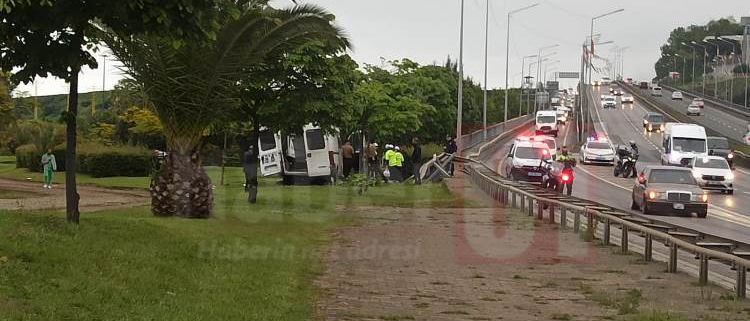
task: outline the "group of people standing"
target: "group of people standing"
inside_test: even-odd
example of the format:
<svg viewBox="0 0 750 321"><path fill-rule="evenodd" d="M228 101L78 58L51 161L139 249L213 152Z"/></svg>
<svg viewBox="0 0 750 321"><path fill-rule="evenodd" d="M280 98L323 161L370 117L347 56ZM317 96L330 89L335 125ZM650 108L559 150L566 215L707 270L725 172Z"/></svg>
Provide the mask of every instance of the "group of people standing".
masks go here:
<svg viewBox="0 0 750 321"><path fill-rule="evenodd" d="M410 156L399 146L391 144L386 144L382 159L387 167L386 171L382 169L378 152L379 145L374 142L369 144L365 150L364 156L368 163L368 179L380 177L386 182L392 181L395 182L402 182L409 177L405 166L407 155L412 167L412 173L415 178L415 184L421 184L421 176L418 171L421 168L422 148L417 137L411 140L412 151Z"/></svg>

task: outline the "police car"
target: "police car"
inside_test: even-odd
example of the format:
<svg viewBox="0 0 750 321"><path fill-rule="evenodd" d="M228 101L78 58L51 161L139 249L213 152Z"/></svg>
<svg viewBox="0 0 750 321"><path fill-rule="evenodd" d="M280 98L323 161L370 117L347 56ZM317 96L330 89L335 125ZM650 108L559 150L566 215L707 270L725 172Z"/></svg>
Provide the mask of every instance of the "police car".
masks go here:
<svg viewBox="0 0 750 321"><path fill-rule="evenodd" d="M546 142L542 141L538 141L528 137L518 137L509 148L507 156L504 162L504 173L506 177L513 180L533 182L542 182L543 172L540 167L544 166L546 162L551 161L551 153Z"/></svg>
<svg viewBox="0 0 750 321"><path fill-rule="evenodd" d="M591 139L584 144L581 148L580 155L580 161L584 164L601 164L614 165L615 153L613 145L607 139Z"/></svg>

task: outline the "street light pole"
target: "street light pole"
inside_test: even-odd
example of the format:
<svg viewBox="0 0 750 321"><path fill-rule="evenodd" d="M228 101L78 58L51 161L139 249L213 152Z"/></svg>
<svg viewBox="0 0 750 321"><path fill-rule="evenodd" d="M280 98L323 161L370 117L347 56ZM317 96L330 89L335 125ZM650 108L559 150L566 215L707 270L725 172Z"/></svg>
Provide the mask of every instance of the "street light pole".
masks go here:
<svg viewBox="0 0 750 321"><path fill-rule="evenodd" d="M621 8L601 15L596 16L591 18L590 31L590 45L591 43L590 49L591 55L594 55L594 21L603 17L624 11L625 10ZM589 79L588 83L590 86L592 77L591 70L591 64L590 62L588 67L589 71Z"/></svg>
<svg viewBox="0 0 750 321"><path fill-rule="evenodd" d="M506 41L506 54L505 77L505 88L504 111L504 125L507 121L508 109L508 99L509 95L508 90L509 90L508 85L509 63L509 49L510 25L511 15L512 15L521 11L526 10L539 5L539 3L534 3L534 4L509 12L507 16ZM505 125L502 126L505 132Z"/></svg>
<svg viewBox="0 0 750 321"><path fill-rule="evenodd" d="M731 81L730 79L731 85L730 96L731 98L727 100L731 103L734 103L733 99L734 97L734 91L733 93L734 85L734 75L733 71L730 71ZM730 41L727 40L721 37L718 38L718 39L727 43L731 44L733 49L732 52L732 56L736 58L736 47L734 42Z"/></svg>
<svg viewBox="0 0 750 321"><path fill-rule="evenodd" d="M487 82L488 60L488 32L489 10L489 0L486 0L485 25L485 31L484 64L484 80L483 103L483 141L487 141L487 103L488 99L487 86L488 88Z"/></svg>
<svg viewBox="0 0 750 321"><path fill-rule="evenodd" d="M103 66L102 85L102 91L105 91L106 86L106 63L108 55L104 54L100 55L103 57Z"/></svg>
<svg viewBox="0 0 750 321"><path fill-rule="evenodd" d="M456 136L457 150L460 154L461 149L463 146L461 136L462 110L463 88L463 59L464 25L464 4L465 0L461 0L460 21L460 39L459 58L459 62L458 96L457 118L456 129Z"/></svg>
<svg viewBox="0 0 750 321"><path fill-rule="evenodd" d="M533 58L537 56L535 55L528 55L530 56L526 56L522 57L522 61L521 82L520 88L519 103L519 112L518 116L520 117L522 114L523 100L523 96L525 80L525 76L524 72L525 62L526 58ZM527 108L527 112L528 114L528 110Z"/></svg>
<svg viewBox="0 0 750 321"><path fill-rule="evenodd" d="M718 80L716 76L717 75L716 70L713 71L714 89L714 97L718 99ZM716 60L716 67L718 68L719 51L719 47L717 44L711 43L707 41L703 41L704 43L716 46L716 54L714 59Z"/></svg>
<svg viewBox="0 0 750 321"><path fill-rule="evenodd" d="M692 41L691 43L704 49L703 61L703 65L702 84L702 94L705 95L706 75L706 64L707 50L706 46L701 45L696 42L697 41Z"/></svg>

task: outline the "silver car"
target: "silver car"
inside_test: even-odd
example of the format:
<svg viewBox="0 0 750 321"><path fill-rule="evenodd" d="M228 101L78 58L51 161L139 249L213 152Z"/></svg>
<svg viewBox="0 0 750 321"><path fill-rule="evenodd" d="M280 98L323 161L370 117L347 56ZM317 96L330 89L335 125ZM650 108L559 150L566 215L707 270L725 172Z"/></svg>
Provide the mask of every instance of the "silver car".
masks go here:
<svg viewBox="0 0 750 321"><path fill-rule="evenodd" d="M600 164L613 165L614 163L615 153L614 148L609 141L590 141L582 146L580 154L581 154L580 158L581 163L586 164Z"/></svg>

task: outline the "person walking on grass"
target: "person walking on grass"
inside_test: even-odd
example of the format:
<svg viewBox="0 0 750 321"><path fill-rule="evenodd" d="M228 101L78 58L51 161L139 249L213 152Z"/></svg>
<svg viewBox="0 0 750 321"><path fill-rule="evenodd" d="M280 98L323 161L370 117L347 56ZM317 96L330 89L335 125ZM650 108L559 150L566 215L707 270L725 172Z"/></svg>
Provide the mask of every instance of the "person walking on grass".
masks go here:
<svg viewBox="0 0 750 321"><path fill-rule="evenodd" d="M418 138L414 137L412 140L413 151L412 152L411 158L413 170L413 174L415 178L415 184L419 186L422 182L420 170L422 163L421 158L422 160L422 152L421 145Z"/></svg>
<svg viewBox="0 0 750 321"><path fill-rule="evenodd" d="M384 175L379 162L377 149L379 145L374 142L369 144L365 151L365 155L368 165L368 180L372 178L376 181L378 176L382 178L385 183L389 181Z"/></svg>
<svg viewBox="0 0 750 321"><path fill-rule="evenodd" d="M44 188L51 189L52 187L53 176L53 172L57 170L57 166L55 157L51 149L48 148L46 153L42 155L41 161L43 172Z"/></svg>
<svg viewBox="0 0 750 321"><path fill-rule="evenodd" d="M403 182L402 172L401 174L404 158L400 151L400 146L395 146L392 151L389 157L388 156L389 165L390 179L396 182Z"/></svg>

